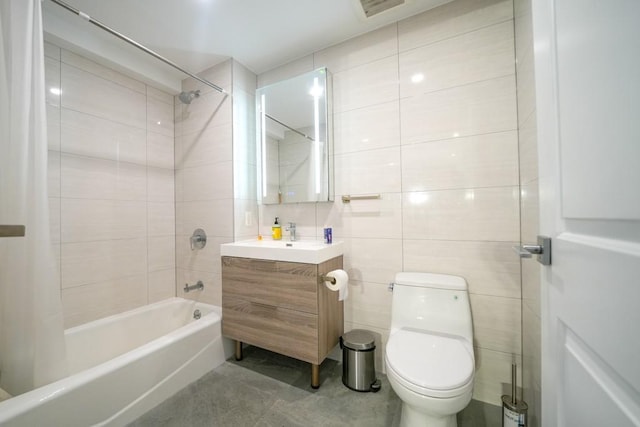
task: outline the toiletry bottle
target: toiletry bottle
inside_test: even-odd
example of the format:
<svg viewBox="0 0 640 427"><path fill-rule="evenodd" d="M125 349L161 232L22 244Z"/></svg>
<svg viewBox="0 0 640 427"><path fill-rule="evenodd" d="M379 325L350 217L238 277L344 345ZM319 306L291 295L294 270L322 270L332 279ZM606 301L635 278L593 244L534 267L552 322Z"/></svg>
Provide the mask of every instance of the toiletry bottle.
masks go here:
<svg viewBox="0 0 640 427"><path fill-rule="evenodd" d="M272 227L272 236L273 240L281 240L282 236L282 231L281 226L278 221L278 217L276 217L274 223Z"/></svg>

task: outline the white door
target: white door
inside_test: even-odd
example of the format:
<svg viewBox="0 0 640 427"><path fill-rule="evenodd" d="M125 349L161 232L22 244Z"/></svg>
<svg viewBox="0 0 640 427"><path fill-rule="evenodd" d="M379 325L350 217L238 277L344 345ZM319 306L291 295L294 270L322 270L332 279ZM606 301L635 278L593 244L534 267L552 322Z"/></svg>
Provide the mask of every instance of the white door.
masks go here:
<svg viewBox="0 0 640 427"><path fill-rule="evenodd" d="M542 268L542 424L546 427L563 426L640 426L640 0L533 0L533 12L540 174L541 233L552 237L552 266Z"/></svg>

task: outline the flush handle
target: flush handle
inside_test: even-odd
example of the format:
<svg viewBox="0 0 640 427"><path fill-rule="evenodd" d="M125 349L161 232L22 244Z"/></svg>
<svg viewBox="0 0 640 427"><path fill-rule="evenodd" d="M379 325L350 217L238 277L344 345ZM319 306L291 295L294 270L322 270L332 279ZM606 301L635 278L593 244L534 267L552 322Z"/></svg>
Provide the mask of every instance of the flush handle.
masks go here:
<svg viewBox="0 0 640 427"><path fill-rule="evenodd" d="M514 246L513 248L518 254L522 258L532 258L533 254L537 256L537 260L543 265L551 265L551 238L544 236L537 236L537 245L529 244L524 244L520 246Z"/></svg>

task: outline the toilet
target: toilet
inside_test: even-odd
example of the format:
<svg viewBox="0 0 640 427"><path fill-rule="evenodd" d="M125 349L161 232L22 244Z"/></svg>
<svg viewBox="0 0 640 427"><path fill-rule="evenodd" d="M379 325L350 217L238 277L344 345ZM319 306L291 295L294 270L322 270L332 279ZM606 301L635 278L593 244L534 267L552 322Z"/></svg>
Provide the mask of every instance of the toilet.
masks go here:
<svg viewBox="0 0 640 427"><path fill-rule="evenodd" d="M408 427L418 426L427 427L457 427L456 414L467 406L472 396L475 370L472 323L467 283L462 277L438 274L402 272L396 274L393 286L391 331L386 348L385 363L388 381L402 402L401 426Z"/></svg>

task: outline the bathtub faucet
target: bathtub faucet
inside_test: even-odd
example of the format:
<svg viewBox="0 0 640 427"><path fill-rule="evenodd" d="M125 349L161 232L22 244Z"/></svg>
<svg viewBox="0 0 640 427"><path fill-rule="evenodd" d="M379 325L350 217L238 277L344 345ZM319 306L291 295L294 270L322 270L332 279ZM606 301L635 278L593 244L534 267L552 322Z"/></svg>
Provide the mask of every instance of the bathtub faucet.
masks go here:
<svg viewBox="0 0 640 427"><path fill-rule="evenodd" d="M187 293L193 290L203 290L204 286L203 282L200 279L195 285L191 285L185 284L185 286L183 289L185 293Z"/></svg>

